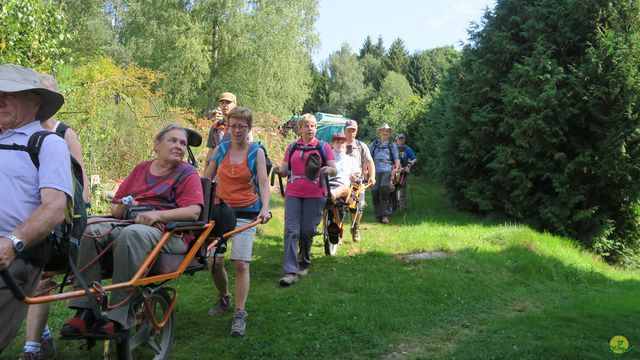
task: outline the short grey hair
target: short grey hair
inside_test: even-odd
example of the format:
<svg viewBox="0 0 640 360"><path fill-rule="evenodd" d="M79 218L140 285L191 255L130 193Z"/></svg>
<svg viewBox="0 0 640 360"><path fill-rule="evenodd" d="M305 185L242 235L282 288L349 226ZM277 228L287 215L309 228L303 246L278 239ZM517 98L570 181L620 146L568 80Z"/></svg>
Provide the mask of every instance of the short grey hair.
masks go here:
<svg viewBox="0 0 640 360"><path fill-rule="evenodd" d="M187 139L188 139L188 135L184 127L181 126L176 124L167 124L161 131L156 134L155 139L157 141L162 141L168 132L176 129L182 131Z"/></svg>

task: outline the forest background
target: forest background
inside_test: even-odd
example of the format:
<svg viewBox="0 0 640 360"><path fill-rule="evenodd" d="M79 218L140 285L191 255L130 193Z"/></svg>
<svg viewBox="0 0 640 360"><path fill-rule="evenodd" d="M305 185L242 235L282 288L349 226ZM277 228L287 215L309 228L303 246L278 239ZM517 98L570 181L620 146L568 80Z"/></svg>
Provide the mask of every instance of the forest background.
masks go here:
<svg viewBox="0 0 640 360"><path fill-rule="evenodd" d="M238 103L255 111L254 137L266 143L271 157L280 160L285 144L293 138L280 133L278 126L295 114L319 111L340 114L359 120L361 139L372 140L377 126L386 121L398 132L405 133L421 159L423 172L443 182L453 203L460 208L507 221L523 222L541 230L572 237L607 260L629 267L638 267L638 222L640 133L638 111L639 8L635 1L603 2L546 0L534 3L518 0L502 0L477 24L469 25L469 43L460 51L448 46L409 53L400 37L386 45L383 38L366 37L357 51L345 44L316 67L310 56L320 43L314 27L318 14L318 0L110 0L76 1L5 0L0 6L0 63L18 63L56 76L67 102L57 117L74 128L80 137L88 174L101 176L101 185L124 177L135 163L150 158L153 134L165 123L176 122L207 134L211 121L206 117L217 104L216 94L228 90L238 95ZM102 187L95 187L94 195L99 198ZM197 155L203 161L204 148Z"/></svg>

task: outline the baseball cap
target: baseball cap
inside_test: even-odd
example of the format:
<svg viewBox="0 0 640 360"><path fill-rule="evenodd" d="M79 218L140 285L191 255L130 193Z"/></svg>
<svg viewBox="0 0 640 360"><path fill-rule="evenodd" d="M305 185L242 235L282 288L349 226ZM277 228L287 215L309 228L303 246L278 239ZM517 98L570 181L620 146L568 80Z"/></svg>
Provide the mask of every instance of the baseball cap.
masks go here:
<svg viewBox="0 0 640 360"><path fill-rule="evenodd" d="M356 121L354 120L347 120L344 125L344 127L345 129L352 128L358 129L358 125Z"/></svg>
<svg viewBox="0 0 640 360"><path fill-rule="evenodd" d="M219 101L225 100L228 101L236 103L236 96L232 93L228 92L224 92L220 94Z"/></svg>

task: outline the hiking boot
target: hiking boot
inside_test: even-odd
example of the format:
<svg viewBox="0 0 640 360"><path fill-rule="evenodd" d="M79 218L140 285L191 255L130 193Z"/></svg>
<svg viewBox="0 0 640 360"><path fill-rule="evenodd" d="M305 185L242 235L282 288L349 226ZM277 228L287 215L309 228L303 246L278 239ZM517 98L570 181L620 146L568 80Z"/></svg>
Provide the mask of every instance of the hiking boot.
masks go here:
<svg viewBox="0 0 640 360"><path fill-rule="evenodd" d="M287 273L289 274L286 274L280 279L279 284L284 287L289 286L293 284L297 281L297 275L292 273Z"/></svg>
<svg viewBox="0 0 640 360"><path fill-rule="evenodd" d="M352 227L351 231L352 239L353 242L360 242L361 240L360 234L358 229L357 228L353 229Z"/></svg>
<svg viewBox="0 0 640 360"><path fill-rule="evenodd" d="M309 268L307 267L303 267L305 268L300 268L300 269L297 275L300 277L303 277L308 275L309 273Z"/></svg>
<svg viewBox="0 0 640 360"><path fill-rule="evenodd" d="M382 217L381 222L383 224L388 224L389 222L389 218L387 217Z"/></svg>
<svg viewBox="0 0 640 360"><path fill-rule="evenodd" d="M28 351L30 352L24 352L20 355L19 360L39 360L44 359L42 356L42 351L38 352L32 352Z"/></svg>
<svg viewBox="0 0 640 360"><path fill-rule="evenodd" d="M231 294L228 294L221 297L219 297L217 301L208 312L208 315L213 316L220 316L231 309Z"/></svg>
<svg viewBox="0 0 640 360"><path fill-rule="evenodd" d="M51 336L47 338L41 338L41 358L44 359L52 359L54 358L56 353L56 349L54 340L53 336Z"/></svg>
<svg viewBox="0 0 640 360"><path fill-rule="evenodd" d="M246 311L242 310L236 310L233 315L230 334L231 336L236 337L244 336L245 334L246 323L246 319L248 315Z"/></svg>

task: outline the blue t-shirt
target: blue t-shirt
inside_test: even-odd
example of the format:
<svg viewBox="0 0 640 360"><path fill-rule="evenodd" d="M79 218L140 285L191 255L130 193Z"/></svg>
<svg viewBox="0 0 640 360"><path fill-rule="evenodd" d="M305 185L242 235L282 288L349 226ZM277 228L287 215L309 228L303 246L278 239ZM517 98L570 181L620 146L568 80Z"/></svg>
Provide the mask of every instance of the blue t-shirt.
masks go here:
<svg viewBox="0 0 640 360"><path fill-rule="evenodd" d="M50 188L62 191L72 197L72 178L70 169L70 157L67 144L62 138L56 135L49 135L44 139L39 156L40 168L36 169L27 152L11 150L0 150L0 202L0 220L0 236L5 236L9 234L29 217L41 203L40 189ZM0 133L0 144L10 144L26 145L31 135L44 129L37 120L17 129L9 129Z"/></svg>
<svg viewBox="0 0 640 360"><path fill-rule="evenodd" d="M408 146L406 145L401 145L403 146L398 146L399 154L400 161L402 166L406 166L407 165L409 160L415 160L416 158L414 151Z"/></svg>
<svg viewBox="0 0 640 360"><path fill-rule="evenodd" d="M395 160L399 160L398 149L395 143L389 142L381 143L380 140L374 140L369 147L374 161L376 172L391 172L393 168Z"/></svg>

